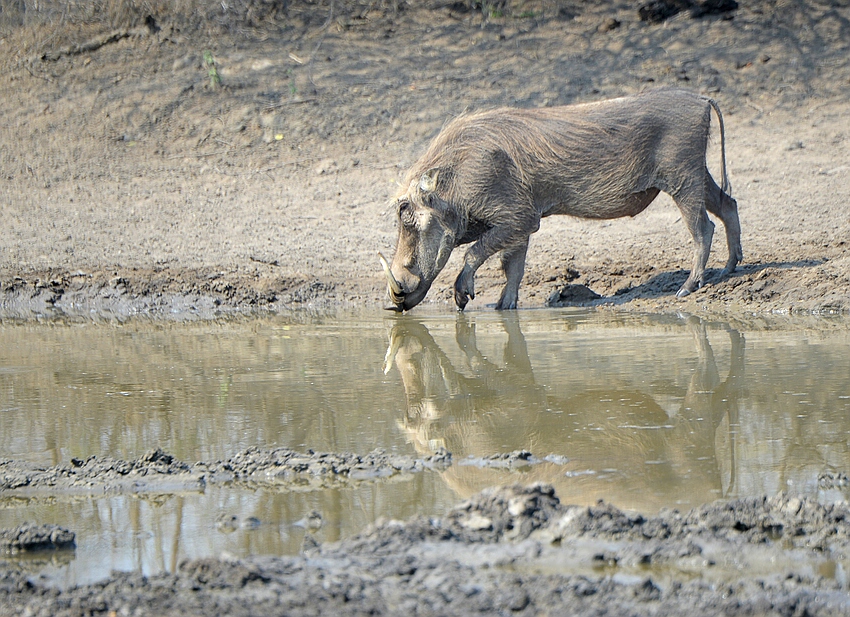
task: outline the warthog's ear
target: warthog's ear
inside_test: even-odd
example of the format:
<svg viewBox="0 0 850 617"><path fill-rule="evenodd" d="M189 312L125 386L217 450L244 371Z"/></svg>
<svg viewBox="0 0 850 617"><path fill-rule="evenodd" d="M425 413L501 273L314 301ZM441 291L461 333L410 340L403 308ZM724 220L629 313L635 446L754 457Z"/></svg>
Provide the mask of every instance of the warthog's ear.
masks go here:
<svg viewBox="0 0 850 617"><path fill-rule="evenodd" d="M422 175L419 182L419 186L420 190L426 193L433 192L437 186L437 182L440 171L438 168L431 168Z"/></svg>

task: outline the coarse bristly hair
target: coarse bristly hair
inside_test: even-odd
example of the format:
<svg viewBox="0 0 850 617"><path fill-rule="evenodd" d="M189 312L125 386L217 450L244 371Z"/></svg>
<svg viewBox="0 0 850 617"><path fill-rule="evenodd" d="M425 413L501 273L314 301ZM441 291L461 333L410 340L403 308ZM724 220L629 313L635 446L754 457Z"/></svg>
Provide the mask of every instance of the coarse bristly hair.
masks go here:
<svg viewBox="0 0 850 617"><path fill-rule="evenodd" d="M439 188L450 196L485 188L474 184L487 176L484 167L502 163L501 171L510 173L521 186L530 187L537 174L562 167L566 161L592 166L594 178L616 182L617 178L634 177L642 161L626 153L646 151L656 137L654 127L647 126L644 130L635 124L635 109L644 101L649 112L651 101L660 95L681 100L682 106L664 111L681 117L668 118L668 124L687 124L695 103L701 107L698 132L708 136L710 106L716 110L721 132L721 188L729 195L730 189L726 171L722 116L713 100L685 91L673 89L657 89L637 96L592 103L559 107L528 109L505 108L463 113L449 122L431 143L420 159L411 167L401 188L405 192L409 185L429 169L440 169ZM453 181L462 175L464 182L474 182L464 187L453 187ZM617 190L617 186L607 186L602 192ZM622 108L622 114L611 110L619 104ZM633 189L632 185L622 187L623 192ZM472 170L473 174L462 174L466 170ZM704 156L705 150L702 146L700 156Z"/></svg>

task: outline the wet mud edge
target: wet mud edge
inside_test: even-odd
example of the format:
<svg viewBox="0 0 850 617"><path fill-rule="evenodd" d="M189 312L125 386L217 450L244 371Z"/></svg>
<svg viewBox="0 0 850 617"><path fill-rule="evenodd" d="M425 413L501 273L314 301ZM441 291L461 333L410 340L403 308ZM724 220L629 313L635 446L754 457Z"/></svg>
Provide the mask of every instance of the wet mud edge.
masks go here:
<svg viewBox="0 0 850 617"><path fill-rule="evenodd" d="M789 495L714 502L684 513L666 509L653 517L625 511L601 501L591 507L564 505L549 484L486 489L439 518L415 517L406 521L380 521L356 536L338 543L320 543L307 534L300 556L185 560L175 572L146 577L132 573L114 573L105 581L68 590L54 590L10 568L0 569L0 604L9 615L177 615L319 615L334 612L341 615L600 614L637 615L679 615L691 610L703 615L842 615L850 611L846 572L850 557L850 509L846 501L825 505L812 498ZM88 483L101 484L104 490L126 487L112 477L136 477L137 487L145 487L143 478L228 473L231 481L293 476L378 476L437 468L452 463L448 452L424 459L388 456L378 451L365 456L250 449L224 462L185 464L156 449L131 462L93 457L67 466L37 469L9 461L0 462L1 497L18 493L26 484L52 486L61 493ZM3 531L5 537L30 537L54 544L53 549L73 548L74 532L50 527ZM822 485L840 483L842 478L823 476ZM517 453L518 460L533 460L527 453Z"/></svg>

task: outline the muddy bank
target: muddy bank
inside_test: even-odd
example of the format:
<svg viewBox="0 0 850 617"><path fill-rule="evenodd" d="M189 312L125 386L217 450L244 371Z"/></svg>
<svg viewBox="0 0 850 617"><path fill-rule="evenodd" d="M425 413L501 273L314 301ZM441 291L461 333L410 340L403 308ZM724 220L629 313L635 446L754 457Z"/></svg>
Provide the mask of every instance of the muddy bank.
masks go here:
<svg viewBox="0 0 850 617"><path fill-rule="evenodd" d="M117 460L110 457L91 456L85 460L72 458L70 464L47 467L19 461L0 460L0 498L70 495L140 494L202 491L207 484L224 484L238 488L274 488L282 490L314 490L330 487L343 487L356 482L390 478L395 475L417 473L430 469L443 470L451 465L452 455L443 449L432 455L421 458L389 454L379 449L367 454L299 452L286 448L267 449L251 448L224 461L185 463L158 449L151 450L138 459L130 461Z"/></svg>
<svg viewBox="0 0 850 617"><path fill-rule="evenodd" d="M338 283L323 281L299 275L291 277L275 276L270 265L249 274L215 268L188 270L177 268L121 268L83 272L47 271L25 277L17 276L4 280L0 277L0 316L21 319L31 319L47 315L75 317L85 316L126 317L137 315L213 318L238 313L337 308L363 305L356 283L347 288L337 290Z"/></svg>
<svg viewBox="0 0 850 617"><path fill-rule="evenodd" d="M108 581L60 592L8 571L0 576L0 596L10 615L156 614L161 615L325 615L332 612L339 615L602 614L631 615L844 615L850 608L846 567L850 552L850 511L846 503L827 505L786 495L709 504L685 513L669 510L647 518L601 502L591 508L563 505L548 485L489 489L452 509L445 517L381 522L354 538L335 544L306 543L303 554L292 558L208 559L182 562L176 572L147 578L133 574L114 574Z"/></svg>

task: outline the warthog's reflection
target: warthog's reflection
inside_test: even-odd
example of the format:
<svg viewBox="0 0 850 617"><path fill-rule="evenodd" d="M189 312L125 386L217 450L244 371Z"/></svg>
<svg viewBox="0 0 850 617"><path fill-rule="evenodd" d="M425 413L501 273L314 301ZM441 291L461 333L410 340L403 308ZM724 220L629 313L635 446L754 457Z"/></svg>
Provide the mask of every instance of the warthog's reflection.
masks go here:
<svg viewBox="0 0 850 617"><path fill-rule="evenodd" d="M668 361L694 364L690 383L647 382L628 373L619 375L616 370L601 379L597 370L584 381L575 381L584 367L567 359L563 369L573 385L565 395L562 384L542 384L537 382L518 316L506 314L499 323L507 336L499 361L480 352L474 322L461 314L456 323L455 344L440 346L423 323L400 318L391 331L386 370L394 363L401 375L407 399L406 415L399 423L419 453L426 454L445 446L460 462L469 456L481 457L523 449L541 457L554 453L569 458L567 465L544 463L524 468L520 478L506 478L504 470L457 464L443 474L447 482L463 497L494 483L543 480L555 484L560 495L574 503L592 503L601 497L634 508L654 508L662 503L661 495L676 494L684 504L735 492L734 429L737 422L737 397L742 388L744 365L744 339L737 331L726 328L732 345L729 374L722 382L704 322L693 316L686 321L696 344ZM557 361L542 347L531 355L538 362ZM605 363L605 350L593 359L593 349L580 357ZM624 353L640 354L640 344Z"/></svg>

